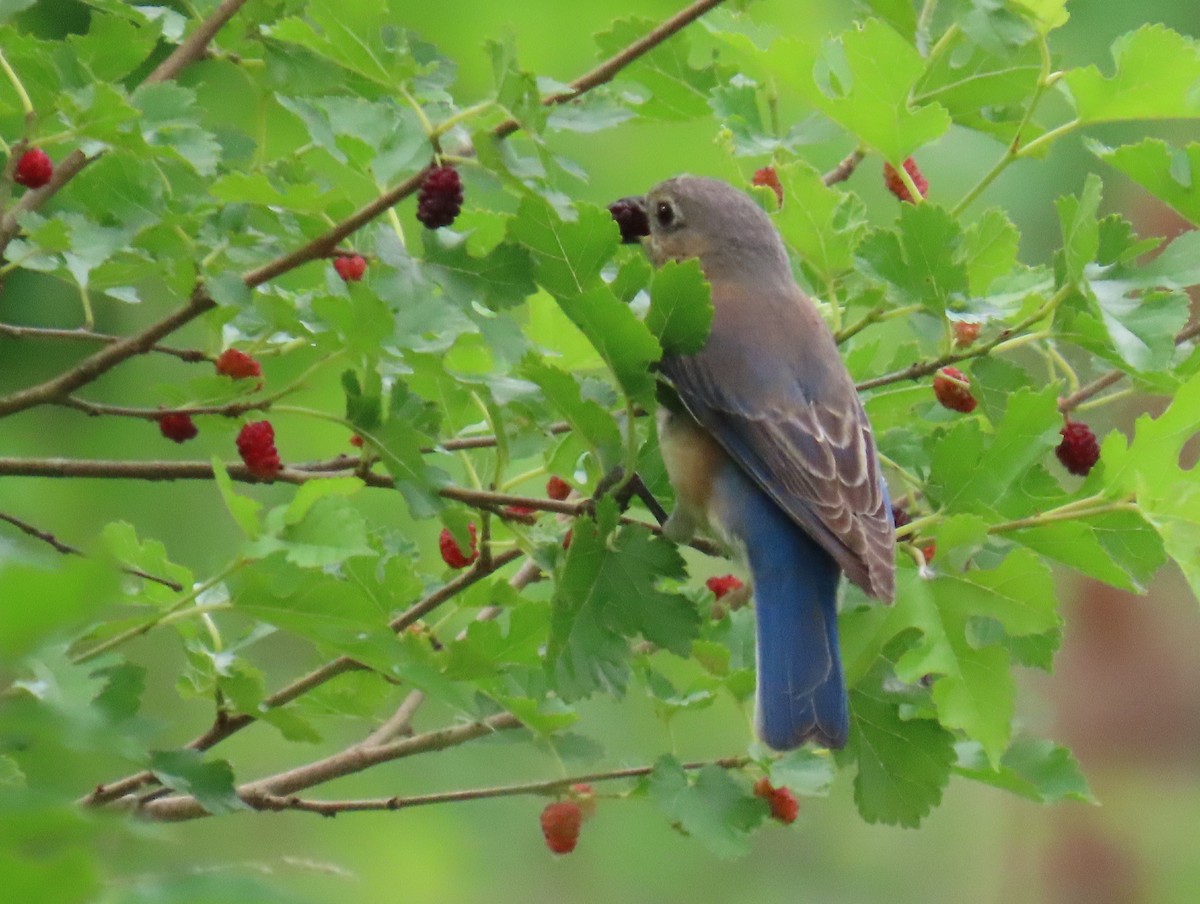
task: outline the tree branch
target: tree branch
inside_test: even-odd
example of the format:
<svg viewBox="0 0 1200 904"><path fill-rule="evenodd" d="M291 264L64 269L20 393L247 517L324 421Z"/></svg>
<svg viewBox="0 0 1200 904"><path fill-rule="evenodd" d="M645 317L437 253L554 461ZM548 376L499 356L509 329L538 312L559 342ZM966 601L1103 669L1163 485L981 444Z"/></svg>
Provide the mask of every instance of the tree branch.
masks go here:
<svg viewBox="0 0 1200 904"><path fill-rule="evenodd" d="M253 288L305 263L327 257L341 241L419 189L431 167L426 167L366 205L304 246L245 274L246 284ZM724 0L699 0L666 21L603 63L573 81L570 90L550 95L542 100L544 106L553 106L575 99L587 91L612 79L618 72ZM521 128L521 124L513 118L497 124L490 132L494 139L502 140ZM475 152L469 146L454 151L455 156L472 156Z"/></svg>
<svg viewBox="0 0 1200 904"><path fill-rule="evenodd" d="M92 381L134 355L144 353L154 346L160 339L216 306L215 302L198 286L187 304L137 334L108 345L67 371L41 384L19 391L0 399L0 418L42 404L62 401L75 390Z"/></svg>
<svg viewBox="0 0 1200 904"><path fill-rule="evenodd" d="M560 794L576 784L587 784L644 777L654 772L654 765L643 765L558 779L501 786L409 796L335 801L306 800L293 796L258 794L252 798L242 797L249 806L262 810L297 810L331 816L346 812L387 810L392 811L433 804L451 803L523 795L536 795L543 796ZM693 771L712 766L728 770L742 769L754 761L748 756L731 756L714 760L681 763L682 770Z"/></svg>
<svg viewBox="0 0 1200 904"><path fill-rule="evenodd" d="M204 57L209 43L223 26L237 13L248 0L224 0L213 13L146 77L144 84L159 83L173 79L186 66Z"/></svg>
<svg viewBox="0 0 1200 904"><path fill-rule="evenodd" d="M82 557L86 554L77 548L59 540L51 532L43 531L24 521L4 512L0 512L0 520L11 524L27 534L46 543L62 554ZM177 582L150 574L139 569L126 566L120 567L124 573L164 585L176 592L182 592L183 586Z"/></svg>
<svg viewBox="0 0 1200 904"><path fill-rule="evenodd" d="M431 610L430 601L445 602L481 579L504 567L522 554L519 550L509 550L493 558L489 567L477 561L474 566L413 605L409 610L391 623L398 632L420 616L405 620L408 613ZM366 668L349 657L341 656L306 674L263 700L262 707L267 709L280 708L344 672L360 670ZM212 747L258 720L250 714L229 715L222 711L209 729L186 745L190 749L203 751ZM85 806L98 806L118 799L157 779L150 771L143 771L111 783L99 785L79 802Z"/></svg>
<svg viewBox="0 0 1200 904"><path fill-rule="evenodd" d="M476 722L427 732L387 744L368 748L356 746L337 754L271 777L241 786L237 793L246 803L266 797L286 795L388 762L423 753L442 750L502 731L521 727L519 720L509 713L501 713ZM183 821L211 815L191 795L175 795L150 801L139 808L139 815L158 821Z"/></svg>
<svg viewBox="0 0 1200 904"><path fill-rule="evenodd" d="M94 342L112 344L124 341L124 337L116 336L78 329L65 329L23 326L0 323L0 334L17 339L43 339ZM183 349L155 344L146 351L173 356L189 363L194 363L211 360L211 356L206 352L196 349Z"/></svg>

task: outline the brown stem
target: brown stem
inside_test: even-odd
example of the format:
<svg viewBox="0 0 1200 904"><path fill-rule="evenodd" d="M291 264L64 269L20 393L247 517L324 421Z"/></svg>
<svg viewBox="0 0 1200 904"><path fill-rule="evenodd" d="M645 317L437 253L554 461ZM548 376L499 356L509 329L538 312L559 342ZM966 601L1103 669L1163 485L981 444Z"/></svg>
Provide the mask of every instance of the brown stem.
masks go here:
<svg viewBox="0 0 1200 904"><path fill-rule="evenodd" d="M344 812L390 810L397 810L426 805L470 801L522 795L537 795L542 796L560 794L576 784L587 784L644 777L654 772L653 764L599 772L588 773L566 778L494 787L462 790L410 796L336 801L322 801L306 800L293 796L258 794L251 798L243 797L245 802L257 810L297 810L331 816ZM694 771L710 766L731 770L742 769L754 762L747 756L732 756L708 761L689 762L680 765L683 770Z"/></svg>
<svg viewBox="0 0 1200 904"><path fill-rule="evenodd" d="M865 156L863 149L857 149L846 157L833 169L823 176L823 183L828 186L847 180L852 174Z"/></svg>
<svg viewBox="0 0 1200 904"><path fill-rule="evenodd" d="M1086 401L1118 382L1127 375L1125 372L1113 369L1085 385L1075 392L1059 401L1059 410L1065 415ZM1184 327L1175 337L1175 344L1178 345L1200 336L1200 319Z"/></svg>
<svg viewBox="0 0 1200 904"><path fill-rule="evenodd" d="M383 745L367 748L356 746L342 752L271 777L241 786L237 792L247 803L265 796L283 796L345 776L357 773L380 764L423 753L447 749L500 731L518 728L522 724L510 713L501 713L478 722L430 731ZM139 809L139 815L158 821L181 821L205 817L209 815L196 799L187 794L151 800Z"/></svg>
<svg viewBox="0 0 1200 904"><path fill-rule="evenodd" d="M152 84L171 80L186 66L204 57L209 43L220 29L237 13L248 0L224 0L213 13L146 77L144 84Z"/></svg>
<svg viewBox="0 0 1200 904"><path fill-rule="evenodd" d="M0 400L0 418L45 403L62 401L78 388L89 383L132 356L144 353L154 346L158 340L215 307L215 302L198 287L187 304L137 334L106 346L67 371L45 382L14 393Z"/></svg>
<svg viewBox="0 0 1200 904"><path fill-rule="evenodd" d="M58 540L52 533L41 530L30 524L7 513L0 512L0 520L11 524L27 534L46 543L62 554L83 557L84 553L77 548ZM122 566L121 572L164 585L177 592L181 592L184 588L177 582L156 576L132 567Z"/></svg>
<svg viewBox="0 0 1200 904"><path fill-rule="evenodd" d="M66 329L11 325L0 323L0 334L18 339L37 338L57 340L79 341L112 344L123 341L123 337L77 329ZM189 363L211 360L209 353L196 349L183 349L155 344L146 351L173 356Z"/></svg>

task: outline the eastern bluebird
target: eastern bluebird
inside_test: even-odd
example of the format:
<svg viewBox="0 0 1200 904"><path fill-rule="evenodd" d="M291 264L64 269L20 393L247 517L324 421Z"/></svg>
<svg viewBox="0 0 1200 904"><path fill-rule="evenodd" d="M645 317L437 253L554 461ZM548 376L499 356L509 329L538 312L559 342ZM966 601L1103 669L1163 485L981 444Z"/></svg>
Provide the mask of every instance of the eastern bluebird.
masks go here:
<svg viewBox="0 0 1200 904"><path fill-rule="evenodd" d="M712 288L714 319L706 345L695 355L665 355L660 366L681 404L662 406L659 415L660 445L678 503L665 528L674 539L686 539L696 526L708 523L747 562L752 576L757 620L757 729L772 749L792 749L810 739L834 749L845 745L849 727L847 694L839 656L836 595L840 571L870 595L890 603L894 595L894 530L886 486L881 478L872 431L851 378L815 305L796 285L781 238L765 213L747 196L721 181L680 175L653 188L642 201L649 233L644 242L654 263L697 258Z"/></svg>

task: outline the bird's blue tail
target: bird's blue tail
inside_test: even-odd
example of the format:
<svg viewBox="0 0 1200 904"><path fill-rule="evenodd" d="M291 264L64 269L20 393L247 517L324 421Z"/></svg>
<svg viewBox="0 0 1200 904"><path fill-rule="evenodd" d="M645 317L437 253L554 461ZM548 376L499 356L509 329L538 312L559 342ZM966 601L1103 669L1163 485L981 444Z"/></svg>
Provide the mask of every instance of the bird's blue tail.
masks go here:
<svg viewBox="0 0 1200 904"><path fill-rule="evenodd" d="M756 486L743 479L736 505L725 507L725 526L745 544L753 580L757 623L757 725L760 736L774 750L789 750L811 740L826 747L843 748L847 739L849 723L846 689L840 661L837 631L836 594L840 571L833 559Z"/></svg>

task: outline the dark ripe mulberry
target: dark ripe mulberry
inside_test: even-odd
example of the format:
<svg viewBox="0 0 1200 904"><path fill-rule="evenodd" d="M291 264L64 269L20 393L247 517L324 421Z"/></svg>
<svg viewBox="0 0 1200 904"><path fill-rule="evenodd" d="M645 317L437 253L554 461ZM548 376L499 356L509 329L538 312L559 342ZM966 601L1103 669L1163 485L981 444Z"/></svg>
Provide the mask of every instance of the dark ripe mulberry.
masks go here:
<svg viewBox="0 0 1200 904"><path fill-rule="evenodd" d="M629 197L620 199L608 205L608 210L620 229L622 244L636 244L641 238L650 234L649 221L641 198Z"/></svg>
<svg viewBox="0 0 1200 904"><path fill-rule="evenodd" d="M178 443L182 443L198 436L198 429L189 415L182 413L169 413L159 416L158 421L161 434L166 438Z"/></svg>
<svg viewBox="0 0 1200 904"><path fill-rule="evenodd" d="M429 229L436 229L452 224L460 212L464 197L462 181L456 168L447 165L432 168L425 177L418 195L417 219Z"/></svg>
<svg viewBox="0 0 1200 904"><path fill-rule="evenodd" d="M1056 454L1060 461L1070 473L1081 476L1088 475L1100 457L1100 449L1094 432L1083 422L1068 421L1060 432L1063 438L1060 444L1055 450Z"/></svg>

